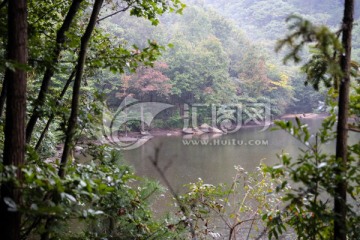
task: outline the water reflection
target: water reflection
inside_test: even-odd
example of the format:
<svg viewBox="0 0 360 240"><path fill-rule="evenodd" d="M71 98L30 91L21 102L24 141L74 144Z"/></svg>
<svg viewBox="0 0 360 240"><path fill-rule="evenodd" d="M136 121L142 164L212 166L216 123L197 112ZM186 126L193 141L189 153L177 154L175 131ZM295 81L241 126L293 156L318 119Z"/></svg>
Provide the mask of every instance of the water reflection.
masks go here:
<svg viewBox="0 0 360 240"><path fill-rule="evenodd" d="M159 164L162 166L170 166L165 173L166 176L175 190L181 191L183 185L187 183L196 181L198 178L202 178L205 182L214 184L221 183L230 183L235 173L234 166L239 164L247 171L252 171L262 162L269 165L279 162L276 156L283 150L295 156L299 153L299 147L303 147L299 142L290 135L282 130L274 131L268 130L260 133L261 128L253 127L241 128L237 133L226 135L213 139L207 138L208 144L204 145L200 140L206 140L199 137L185 140L181 137L156 137L146 144L137 149L124 152L125 160L135 168L137 174L141 176L146 176L155 179L161 180L151 163L149 158L154 155L154 149L160 146ZM317 119L307 119L306 122L309 125L311 132L315 132L321 125L321 120ZM323 147L323 151L330 152L334 151L334 143ZM197 145L190 144L186 145L184 141L197 141ZM262 141L260 145L255 144L258 140Z"/></svg>

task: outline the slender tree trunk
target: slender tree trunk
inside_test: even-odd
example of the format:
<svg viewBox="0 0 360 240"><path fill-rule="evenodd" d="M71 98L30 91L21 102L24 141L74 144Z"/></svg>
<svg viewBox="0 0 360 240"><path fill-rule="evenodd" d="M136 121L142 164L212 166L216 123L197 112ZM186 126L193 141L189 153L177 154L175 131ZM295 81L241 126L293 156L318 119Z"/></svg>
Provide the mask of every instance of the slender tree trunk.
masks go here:
<svg viewBox="0 0 360 240"><path fill-rule="evenodd" d="M66 164L67 164L69 156L73 146L73 139L77 123L78 113L81 82L85 64L88 44L90 40L93 31L95 27L96 23L101 7L103 3L103 0L95 0L91 16L87 27L84 34L81 39L81 44L77 66L73 89L72 101L71 108L71 112L68 123L63 153L61 159L59 174L60 177L64 177Z"/></svg>
<svg viewBox="0 0 360 240"><path fill-rule="evenodd" d="M334 240L346 240L347 233L346 226L346 222L347 208L346 204L347 186L347 181L345 176L347 168L347 145L348 131L347 124L349 108L349 91L350 81L351 47L352 32L354 8L354 0L345 0L344 14L342 28L343 28L342 35L342 43L344 50L344 52L341 57L341 68L343 73L343 77L340 84L338 105L339 109L338 114L337 137L336 142L336 159L338 160L339 166L335 174L340 178L336 183L334 205L334 212L335 216L334 223Z"/></svg>
<svg viewBox="0 0 360 240"><path fill-rule="evenodd" d="M27 62L28 55L27 52L27 0L8 1L8 32L7 59L14 64L15 70L13 71L7 68L5 74L5 81L7 81L7 104L5 128L5 136L3 162L4 165L13 165L17 167L24 165L25 155L25 125L26 103L26 83L27 79L24 67ZM5 199L14 201L18 205L21 200L21 191L10 182L6 182L1 185L0 220L0 233L1 239L11 240L15 240L19 239L21 223L21 215L19 211L9 211L9 206L5 203ZM17 177L21 182L22 176L20 171L17 171Z"/></svg>
<svg viewBox="0 0 360 240"><path fill-rule="evenodd" d="M7 93L7 82L6 77L5 75L3 82L3 84L0 97L0 117L1 119L5 106L6 99Z"/></svg>
<svg viewBox="0 0 360 240"><path fill-rule="evenodd" d="M140 122L141 120L141 128L140 126L141 130L141 133L144 133L145 131L144 117L144 113L143 104L141 104L140 109L140 113L141 117Z"/></svg>
<svg viewBox="0 0 360 240"><path fill-rule="evenodd" d="M7 82L4 75L2 88L0 96L0 119L3 115L4 109L5 107L7 91ZM5 0L0 5L0 10L7 5L7 1ZM6 40L5 37L2 39L5 46L7 46ZM4 57L6 60L7 54L5 50Z"/></svg>
<svg viewBox="0 0 360 240"><path fill-rule="evenodd" d="M72 99L71 108L71 112L68 123L65 142L63 152L61 159L60 166L58 174L62 179L65 175L65 170L73 145L73 139L75 132L77 123L78 111L80 92L81 82L85 64L88 44L90 40L93 31L95 27L98 16L104 0L95 0L93 8L89 22L84 34L81 39L81 44L80 49L74 81ZM46 240L50 239L50 235L49 228L54 224L54 218L51 218L46 221L45 227L47 231L41 236L41 240ZM55 195L54 202L59 201Z"/></svg>
<svg viewBox="0 0 360 240"><path fill-rule="evenodd" d="M28 143L30 142L32 133L35 127L36 123L38 119L41 115L41 108L43 107L50 84L52 76L54 75L55 70L55 66L58 62L59 57L62 49L62 45L65 41L65 33L69 30L70 26L78 11L80 7L81 0L73 0L71 5L62 25L58 31L57 30L56 44L51 61L46 68L42 81L42 84L37 98L35 101L34 109L26 128L26 142Z"/></svg>
<svg viewBox="0 0 360 240"><path fill-rule="evenodd" d="M38 150L41 145L42 142L52 122L55 117L55 115L56 114L52 113L47 122L45 127L42 132L39 138L35 147L35 150ZM76 72L76 67L75 67L64 86L62 91L57 100L56 107L57 107L61 104L58 102L60 102L66 93L68 88L69 87L71 82L72 82Z"/></svg>

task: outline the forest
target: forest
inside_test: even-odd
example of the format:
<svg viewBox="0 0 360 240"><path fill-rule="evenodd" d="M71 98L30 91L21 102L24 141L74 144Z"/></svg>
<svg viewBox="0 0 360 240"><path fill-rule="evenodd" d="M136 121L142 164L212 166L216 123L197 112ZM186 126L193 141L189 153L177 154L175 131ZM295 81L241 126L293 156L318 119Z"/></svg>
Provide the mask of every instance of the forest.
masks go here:
<svg viewBox="0 0 360 240"><path fill-rule="evenodd" d="M120 32L125 41L138 46L145 46L148 39L155 39L160 44L165 45L170 43L172 47L165 51L157 61L161 63L150 72L141 70L134 75L125 78L121 81L135 81L142 76L141 80L128 89L121 88L117 91L134 94L137 99L149 99L174 103L219 103L223 104L245 101L256 102L270 100L272 107L272 114L276 116L286 113L296 113L320 111L325 111L323 104L325 100L326 90L322 89L318 92L310 91L311 87L303 86L306 78L297 67L286 66L282 65L281 54L275 55L274 51L276 39L282 36L280 32L286 32L286 26L283 19L292 14L298 14L307 18L311 9L309 19L318 24L326 24L335 29L341 19L337 13L342 11L340 2L335 0L333 4L323 4L327 7L307 4L301 2L292 4L282 1L274 1L285 6L275 6L273 2L259 3L259 7L248 5L246 1L241 1L237 4L207 1L206 5L203 1L191 1L182 15L175 16L167 15L160 18L161 24L155 27L144 20L122 15L112 18L108 25L104 26L104 30L111 29L112 33ZM354 59L359 59L358 46L359 27L355 23L354 32ZM161 79L167 84L165 89L160 89L158 79L152 82L151 74L158 77L157 73L165 75ZM273 8L283 13L273 20L273 11L266 8ZM255 9L254 13L239 11L245 7L240 4L246 5L248 10ZM242 12L244 16L239 16L227 9L227 6L238 13ZM261 15L265 11L272 15L260 18L256 14ZM118 106L118 101L109 99L113 103ZM253 16L253 22L245 16ZM121 101L121 93L117 95ZM267 22L266 28L262 21ZM247 25L242 27L241 22ZM261 26L267 29L266 32ZM193 64L198 64L195 68ZM320 13L315 10L319 9Z"/></svg>
<svg viewBox="0 0 360 240"><path fill-rule="evenodd" d="M360 239L360 27L360 2L355 0L124 0L0 0L0 238L12 240L23 239L258 239Z"/></svg>

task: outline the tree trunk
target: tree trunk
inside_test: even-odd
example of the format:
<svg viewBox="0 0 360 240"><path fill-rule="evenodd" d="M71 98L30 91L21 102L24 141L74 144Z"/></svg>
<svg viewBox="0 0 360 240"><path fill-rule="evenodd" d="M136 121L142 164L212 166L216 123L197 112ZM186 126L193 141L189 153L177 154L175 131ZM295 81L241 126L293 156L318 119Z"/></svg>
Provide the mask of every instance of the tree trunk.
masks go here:
<svg viewBox="0 0 360 240"><path fill-rule="evenodd" d="M42 132L39 138L35 147L35 150L38 150L41 145L42 142L45 137L48 130L52 122L55 117L55 115L56 114L52 113L47 122L45 127ZM66 93L69 86L71 82L72 82L75 75L76 69L76 67L75 67L68 79L64 86L62 91L57 100L56 106L58 107L60 104L60 102Z"/></svg>
<svg viewBox="0 0 360 240"><path fill-rule="evenodd" d="M4 77L2 87L2 88L0 96L0 119L3 115L3 114L5 106L7 91L7 81L5 81L5 75ZM5 0L0 5L0 10L7 5L7 1ZM6 40L4 35L4 38L2 40L5 46L7 46ZM6 59L7 55L6 51L3 58ZM5 13L5 10L4 11Z"/></svg>
<svg viewBox="0 0 360 240"><path fill-rule="evenodd" d="M65 34L68 30L80 7L81 0L73 0L71 5L62 25L58 31L57 30L56 44L51 61L46 68L43 78L41 87L37 98L35 101L34 109L26 128L26 142L28 143L30 142L32 133L35 127L36 123L38 119L41 115L41 109L45 103L46 95L48 91L52 76L54 75L55 70L55 66L58 62L59 57L62 49L62 45L65 41Z"/></svg>
<svg viewBox="0 0 360 240"><path fill-rule="evenodd" d="M87 27L84 34L81 39L81 44L77 66L73 89L72 101L71 108L71 112L68 123L66 134L66 138L65 142L59 170L59 176L64 178L65 172L65 168L69 158L70 152L73 147L73 139L77 123L78 113L78 109L80 93L81 82L85 64L86 59L87 47L96 24L96 21L103 3L103 0L96 0L94 4L93 9L88 26Z"/></svg>
<svg viewBox="0 0 360 240"><path fill-rule="evenodd" d="M3 84L0 97L0 118L1 118L5 107L5 103L7 94L7 82L5 77L4 76Z"/></svg>
<svg viewBox="0 0 360 240"><path fill-rule="evenodd" d="M69 156L71 151L73 147L73 139L75 132L77 123L78 111L80 92L81 82L85 64L88 44L90 40L93 31L95 27L98 16L104 0L95 0L95 1L89 22L84 34L81 39L81 43L79 55L77 64L73 89L71 108L71 113L68 122L63 152L61 159L58 175L62 178L65 176L65 171ZM54 222L55 218L51 218L46 220L45 228L46 232L41 235L41 240L46 240L50 239L50 234L49 229ZM54 203L58 201L55 195Z"/></svg>
<svg viewBox="0 0 360 240"><path fill-rule="evenodd" d="M4 165L12 165L18 167L24 165L25 153L25 125L26 103L26 72L24 68L27 63L28 54L27 53L27 5L26 0L8 1L8 33L7 56L7 60L14 64L14 71L7 68L5 74L5 81L7 81L7 103L5 129L5 136L3 162ZM1 185L0 219L0 235L2 239L12 240L19 239L21 224L21 214L17 211L9 211L9 207L4 201L5 199L14 201L18 205L21 199L21 191L10 182L6 182ZM17 171L17 177L20 182L23 176L20 171Z"/></svg>
<svg viewBox="0 0 360 240"><path fill-rule="evenodd" d="M344 50L344 52L341 57L341 68L343 73L343 77L340 84L338 105L339 109L338 114L337 137L336 142L336 157L339 166L336 170L336 176L340 178L336 183L334 205L334 212L335 216L334 223L334 240L346 240L347 231L346 228L346 220L347 208L346 203L347 187L347 183L345 175L347 168L347 144L348 132L347 125L349 106L349 97L350 75L351 53L351 46L352 32L354 8L354 0L345 0L344 14L342 28L342 43Z"/></svg>
<svg viewBox="0 0 360 240"><path fill-rule="evenodd" d="M141 117L140 115L141 120L140 118L141 124L140 122L141 126L140 128L142 129L140 130L142 134L143 133L145 132L144 115L143 102L142 104L141 102L140 111L140 113Z"/></svg>

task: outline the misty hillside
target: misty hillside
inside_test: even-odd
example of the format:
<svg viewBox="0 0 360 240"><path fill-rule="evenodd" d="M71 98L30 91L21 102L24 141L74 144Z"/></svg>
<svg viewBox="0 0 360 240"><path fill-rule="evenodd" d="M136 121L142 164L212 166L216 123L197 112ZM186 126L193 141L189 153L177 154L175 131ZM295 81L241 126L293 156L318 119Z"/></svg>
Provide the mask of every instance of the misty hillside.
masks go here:
<svg viewBox="0 0 360 240"><path fill-rule="evenodd" d="M252 101L263 101L268 98L271 102L273 114L277 115L289 112L305 111L310 112L319 108L324 100L323 93L312 92L310 86L304 87L304 77L295 67L283 66L280 55L274 52L276 40L285 36L287 29L285 21L288 16L294 13L300 14L318 24L328 24L335 29L342 11L340 1L334 1L330 5L321 0L311 4L303 4L299 1L227 1L187 1L187 6L181 15L168 14L161 17L159 25L155 27L145 20L123 14L115 16L104 26L104 30L116 34L126 42L136 45L141 48L147 45L147 39L155 40L163 45L171 44L173 48L167 48L160 60L167 66L157 70L166 76L171 87L166 94L152 93L157 100L166 99L171 102L197 103L227 103L246 99ZM354 30L354 59L359 58L360 28L357 24ZM114 97L111 102L119 104Z"/></svg>
<svg viewBox="0 0 360 240"><path fill-rule="evenodd" d="M341 23L341 18L343 11L343 0L321 0L317 1L307 0L262 0L258 1L244 0L230 0L226 1L222 0L196 0L189 3L199 4L205 6L209 6L216 10L222 15L235 20L238 25L249 33L249 36L266 39L278 39L277 34L283 34L286 29L284 23L285 19L290 15L300 15L316 24L322 24L335 27ZM357 5L355 12L355 19L358 19L360 13Z"/></svg>
<svg viewBox="0 0 360 240"><path fill-rule="evenodd" d="M334 29L338 29L342 19L343 9L343 0L320 0L316 1L308 0L262 0L258 1L246 0L192 0L188 4L196 4L209 7L227 18L234 20L239 27L245 32L247 37L251 39L273 48L273 41L277 40L285 35L287 28L285 22L287 17L291 15L298 15L303 17L318 25L327 25ZM353 33L354 39L353 47L354 51L353 55L355 59L360 60L360 7L360 1L355 1L355 24Z"/></svg>

